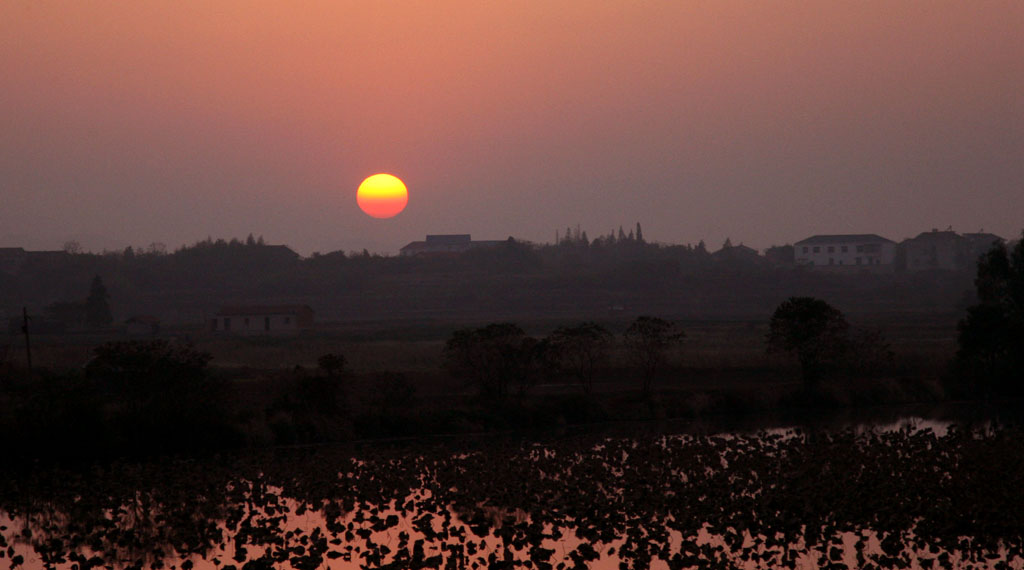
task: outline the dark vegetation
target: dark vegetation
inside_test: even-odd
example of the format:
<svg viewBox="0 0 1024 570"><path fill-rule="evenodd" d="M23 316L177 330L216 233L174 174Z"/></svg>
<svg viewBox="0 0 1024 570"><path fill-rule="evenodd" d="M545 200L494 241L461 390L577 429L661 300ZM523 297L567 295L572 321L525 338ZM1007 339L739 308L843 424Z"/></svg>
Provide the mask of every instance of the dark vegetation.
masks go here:
<svg viewBox="0 0 1024 570"><path fill-rule="evenodd" d="M851 313L914 312L948 312L959 309L972 282L970 272L930 271L892 274L819 272L796 267L773 247L765 257L731 256L721 252L712 253L704 246L658 244L614 234L589 240L581 232L555 245L534 245L513 240L496 247L470 251L461 255L426 257L390 257L338 251L301 257L285 246L267 245L258 240L206 240L168 253L160 246L105 253L63 253L27 260L11 274L0 271L0 313L19 316L23 305L33 314L80 326L80 303L93 278L99 274L109 295L115 324L135 315L154 315L167 324L201 326L204 318L226 304L303 303L315 308L318 321L434 319L482 322L522 321L542 316L567 322L598 319L614 313L659 315L672 318L762 318L789 295L823 298Z"/></svg>
<svg viewBox="0 0 1024 570"><path fill-rule="evenodd" d="M101 342L91 348L85 366L24 369L8 357L0 365L0 433L7 434L0 471L0 509L14 526L0 529L0 560L14 569L37 558L39 566L192 568L202 557L227 570L274 568L314 569L332 561L349 561L368 568L584 568L600 559L623 568L648 568L656 557L671 568L720 567L795 568L814 558L818 567L899 568L1018 567L1022 560L1024 433L1014 427L954 428L941 438L928 431L767 433L721 437L664 436L665 418L744 418L767 412L806 418L829 416L850 407L959 398L1016 405L1020 396L1024 251L1019 244L1012 253L996 247L979 262L976 299L957 329L959 351L926 353L917 360L895 351L881 329L853 327L858 320L815 296L790 296L758 323L730 325L755 341L744 362L727 350L715 357L700 323L644 315L631 320L528 326L502 322L442 329L445 342L431 345L435 360L399 362L416 342L395 342L381 364L367 365L360 354L330 347L298 362L281 358L315 343L316 337L230 341L256 353L272 354L274 367L213 366L216 345L167 340ZM613 420L659 420L635 424L628 437L564 436L566 428L587 423L598 434ZM491 433L475 443L419 435ZM95 305L112 297L94 285L89 296ZM530 441L523 442L501 431L530 432ZM389 436L418 436L410 442L382 442ZM303 444L354 441L348 445L310 447ZM696 539L702 531L717 538L709 543ZM845 547L844 532L857 539Z"/></svg>
<svg viewBox="0 0 1024 570"><path fill-rule="evenodd" d="M117 463L85 472L53 469L24 478L0 478L0 506L17 522L0 532L10 568L38 559L38 566L189 568L208 561L225 570L277 568L303 570L348 563L364 568L587 568L599 561L607 567L645 569L658 559L671 568L1016 568L1022 562L1024 432L999 428L986 430L952 429L940 438L926 429L857 434L853 431L719 436L670 436L633 433L628 437L580 436L537 442L504 438L440 444L319 448L201 460L166 459L142 465Z"/></svg>
<svg viewBox="0 0 1024 570"><path fill-rule="evenodd" d="M977 276L975 282L978 302L967 309L967 315L958 325L960 351L957 355L958 379L963 390L977 390L991 397L1019 397L1024 395L1024 240L1020 240L1010 253L1003 244L998 244L979 260Z"/></svg>
<svg viewBox="0 0 1024 570"><path fill-rule="evenodd" d="M412 365L403 355L414 343L396 341L381 361L352 368L349 354L334 345L305 359L293 356L295 350L314 345L315 337L263 338L232 342L273 356L266 366L211 366L213 351L178 340L100 342L91 349L86 365L27 369L16 364L9 344L0 367L0 428L20 435L7 449L9 456L57 459L213 451L241 446L291 445L437 433L472 433L545 428L606 421L709 417L718 414L745 415L794 409L823 415L843 407L939 401L955 398L1003 400L1019 396L1022 346L1021 287L1024 255L1019 244L1011 255L998 245L980 261L976 283L979 303L970 308L959 329L960 352L949 368L952 352L898 357L879 328L852 328L843 312L817 297L792 297L777 306L763 334L756 323L746 337L760 339L742 358L727 351L713 359L700 335L685 333L679 320L644 315L628 321L583 322L541 326L540 334L508 321L444 331L444 346L426 345L433 354ZM99 277L95 277L86 302L94 323L107 320L109 295ZM270 247L252 243L207 244L173 254L187 257L223 247L255 252ZM585 247L645 248L649 245L627 235L624 240ZM510 241L505 255L536 255L536 250ZM477 263L459 257L450 263Z"/></svg>

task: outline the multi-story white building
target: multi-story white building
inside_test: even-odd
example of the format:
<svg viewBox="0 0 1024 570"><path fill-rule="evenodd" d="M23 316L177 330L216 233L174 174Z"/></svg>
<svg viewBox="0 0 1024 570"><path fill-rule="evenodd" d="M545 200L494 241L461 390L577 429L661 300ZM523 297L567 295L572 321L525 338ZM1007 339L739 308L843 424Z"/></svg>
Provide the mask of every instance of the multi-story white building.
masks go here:
<svg viewBox="0 0 1024 570"><path fill-rule="evenodd" d="M816 235L794 243L794 260L797 265L836 268L840 267L891 268L895 257L896 245L893 241L874 234L845 234L841 235Z"/></svg>

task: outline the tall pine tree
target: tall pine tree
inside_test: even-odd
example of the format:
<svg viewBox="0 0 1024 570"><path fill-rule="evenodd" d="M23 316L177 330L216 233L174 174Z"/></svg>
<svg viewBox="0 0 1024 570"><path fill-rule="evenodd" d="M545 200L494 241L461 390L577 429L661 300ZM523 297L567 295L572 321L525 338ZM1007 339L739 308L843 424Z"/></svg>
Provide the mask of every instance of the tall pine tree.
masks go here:
<svg viewBox="0 0 1024 570"><path fill-rule="evenodd" d="M87 326L96 328L108 326L113 322L113 319L109 304L109 295L100 277L97 274L92 281L89 294L85 304L85 320Z"/></svg>

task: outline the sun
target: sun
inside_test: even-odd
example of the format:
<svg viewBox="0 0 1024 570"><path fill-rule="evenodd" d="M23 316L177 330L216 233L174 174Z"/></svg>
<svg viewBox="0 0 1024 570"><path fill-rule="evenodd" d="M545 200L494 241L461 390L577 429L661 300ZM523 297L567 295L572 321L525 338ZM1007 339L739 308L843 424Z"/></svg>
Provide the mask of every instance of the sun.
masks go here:
<svg viewBox="0 0 1024 570"><path fill-rule="evenodd" d="M403 211L408 202L408 191L406 186L398 177L384 173L380 173L367 177L359 186L357 192L357 202L360 208L368 215L375 218L391 218Z"/></svg>

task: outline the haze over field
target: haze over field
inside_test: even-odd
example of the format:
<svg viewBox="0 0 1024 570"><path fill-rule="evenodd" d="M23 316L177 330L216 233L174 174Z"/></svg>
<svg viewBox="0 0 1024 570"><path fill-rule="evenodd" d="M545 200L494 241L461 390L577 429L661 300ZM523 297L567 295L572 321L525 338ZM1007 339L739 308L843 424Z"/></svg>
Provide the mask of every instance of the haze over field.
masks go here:
<svg viewBox="0 0 1024 570"><path fill-rule="evenodd" d="M936 227L1017 235L1024 209L1024 2L660 2L637 6L630 2L499 3L457 2L224 2L208 3L40 2L13 0L0 4L0 247L55 248L75 238L88 250L163 242L172 247L205 238L255 235L308 252L364 249L389 253L427 233L471 233L478 239L520 238L550 242L555 230L579 223L594 235L640 220L648 240L720 244L726 237L758 248L794 241L815 233L878 233L896 240ZM393 220L374 220L359 211L354 195L360 180L376 172L393 172L409 185L409 206Z"/></svg>

